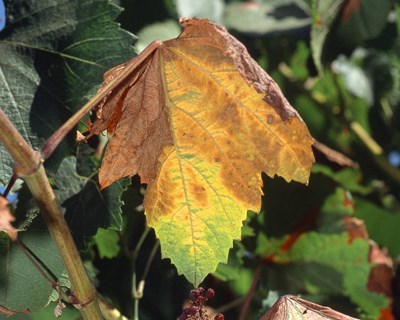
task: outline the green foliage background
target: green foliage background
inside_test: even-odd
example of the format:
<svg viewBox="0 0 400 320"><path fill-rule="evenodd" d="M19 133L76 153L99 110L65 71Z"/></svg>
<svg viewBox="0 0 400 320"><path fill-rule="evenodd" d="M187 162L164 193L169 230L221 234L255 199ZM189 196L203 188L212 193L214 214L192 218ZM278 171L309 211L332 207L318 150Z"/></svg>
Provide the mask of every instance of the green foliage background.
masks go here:
<svg viewBox="0 0 400 320"><path fill-rule="evenodd" d="M53 0L5 1L7 25L0 33L0 106L32 146L39 148L48 136L96 91L107 69L130 58L154 39L168 39L179 34L178 16L208 17L223 24L246 45L252 55L276 80L289 100L300 113L316 140L338 151L353 161L343 165L316 149L317 161L308 187L265 177L265 197L260 215L251 212L242 233L244 239L231 250L228 264L220 266L215 274L208 277L203 285L214 288L217 295L212 307L219 308L246 296L257 268L261 269L247 319L256 319L269 308L273 295L296 294L354 316L377 320L384 308L399 319L400 280L396 267L399 260L400 197L400 9L397 2L368 0L358 1L328 0L323 1L287 0L228 1L216 0L192 1L186 0L124 0L111 2L103 0L63 1ZM145 238L145 219L140 206L144 192L137 179L121 181L102 191L98 188L96 174L99 162L94 153L99 141L77 146L71 136L59 147L46 166L74 236L100 293L125 315L131 317L133 312L132 277L134 270L138 280L142 276L156 241L151 230ZM51 289L21 252L0 235L0 305L15 310L31 309L32 315L16 315L12 319L51 319L55 303L43 309L54 297ZM174 319L179 315L190 286L183 277L178 277L175 268L157 252L148 274L143 298L140 302L140 319ZM23 241L51 271L57 279L64 273L57 252L38 215L38 210L23 186L15 210ZM370 290L368 283L374 263L368 258L372 239L386 252L394 267L386 266L389 277L379 281L388 289L384 293ZM351 241L343 223L345 216L362 219L371 240L360 238ZM0 145L0 183L5 185L12 173L12 163L6 151ZM238 319L240 303L225 312L226 319ZM78 312L68 308L62 318L75 319ZM144 243L137 257L131 253L142 238Z"/></svg>

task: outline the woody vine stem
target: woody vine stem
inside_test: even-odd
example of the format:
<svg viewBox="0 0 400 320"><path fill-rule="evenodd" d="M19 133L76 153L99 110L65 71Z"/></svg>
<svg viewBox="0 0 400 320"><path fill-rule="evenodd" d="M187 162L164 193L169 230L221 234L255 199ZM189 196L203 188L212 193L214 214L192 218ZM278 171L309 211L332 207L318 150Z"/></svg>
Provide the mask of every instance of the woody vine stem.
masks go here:
<svg viewBox="0 0 400 320"><path fill-rule="evenodd" d="M10 154L14 161L14 174L19 177L23 178L40 208L41 213L54 240L58 248L71 282L71 287L73 294L72 301L80 310L84 320L94 320L103 319L98 304L95 290L86 272L79 254L67 224L62 214L60 206L50 185L45 171L43 165L43 159L39 152L32 149L16 129L0 108L0 141L5 147Z"/></svg>
<svg viewBox="0 0 400 320"><path fill-rule="evenodd" d="M84 320L97 320L103 318L99 308L95 290L87 275L67 224L62 214L60 206L50 185L42 163L48 158L65 137L79 122L84 116L104 99L120 82L125 80L138 65L142 63L145 58L160 45L161 41L155 41L142 52L147 54L141 55L134 63L129 65L112 81L105 86L88 102L59 128L45 143L40 152L33 150L13 125L0 108L0 140L12 157L15 163L13 179L17 177L24 179L33 196L38 203L44 219L59 250L70 279L73 294L77 301L75 305L79 308Z"/></svg>

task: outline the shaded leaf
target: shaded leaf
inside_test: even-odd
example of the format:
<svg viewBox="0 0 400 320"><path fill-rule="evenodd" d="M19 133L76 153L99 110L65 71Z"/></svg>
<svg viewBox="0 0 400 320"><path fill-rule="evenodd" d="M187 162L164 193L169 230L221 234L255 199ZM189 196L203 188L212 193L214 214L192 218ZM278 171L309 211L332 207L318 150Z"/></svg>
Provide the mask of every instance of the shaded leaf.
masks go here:
<svg viewBox="0 0 400 320"><path fill-rule="evenodd" d="M11 319L14 320L38 320L51 319L55 319L54 314L54 312L55 304L51 304L35 312L27 314L17 314L13 315ZM68 307L65 309L63 309L62 320L75 320L79 318L80 313L76 308L72 307ZM2 319L0 315L0 319Z"/></svg>
<svg viewBox="0 0 400 320"><path fill-rule="evenodd" d="M302 234L292 245L289 250L282 250L282 244L286 243L287 237L280 241L267 239L260 234L258 249L260 253L262 244L264 245L265 259L280 266L280 274L274 274L276 284L278 289L288 281L286 289L295 292L305 288L308 292L316 294L344 294L368 313L374 317L379 315L380 311L388 306L389 302L385 296L369 291L367 287L372 266L369 260L369 244L365 239L351 238L347 233L337 234L320 234L313 232Z"/></svg>
<svg viewBox="0 0 400 320"><path fill-rule="evenodd" d="M338 14L344 0L314 0L312 3L312 8L313 22L312 24L310 45L311 45L313 59L316 66L319 72L322 72L322 61L323 51L326 39L335 20Z"/></svg>
<svg viewBox="0 0 400 320"><path fill-rule="evenodd" d="M345 168L338 171L333 171L330 167L318 164L313 167L313 173L322 173L327 176L332 178L337 183L345 188L349 191L357 193L364 195L370 193L372 190L372 188L361 184L362 178L360 171L355 168Z"/></svg>
<svg viewBox="0 0 400 320"><path fill-rule="evenodd" d="M62 162L56 174L53 175L55 182L56 194L65 211L65 217L70 228L76 244L80 249L84 249L89 239L96 234L99 227L107 228L110 227L116 230L121 230L122 226L122 213L121 209L123 202L121 199L122 194L128 186L129 182L126 178L115 183L104 190L100 190L96 181L96 176L87 177L79 176L76 172L76 157L67 157Z"/></svg>
<svg viewBox="0 0 400 320"><path fill-rule="evenodd" d="M100 184L103 188L120 178L139 174L143 183L149 183L144 203L148 224L154 228L160 240L164 257L170 257L180 272L196 285L210 272L214 271L219 261L225 261L233 239L239 239L242 222L246 217L247 210L260 211L262 189L261 171L273 177L276 173L288 181L308 182L309 173L313 160L311 145L313 141L300 117L283 96L276 83L251 58L243 45L230 35L223 27L203 19L182 20L184 30L178 38L161 43L156 41L139 56L125 64L111 69L105 76L105 84L115 80L118 84L116 88L97 109L97 118L91 129L94 134L107 129L110 139L99 174Z"/></svg>
<svg viewBox="0 0 400 320"><path fill-rule="evenodd" d="M133 51L131 47L132 36L122 29L113 21L121 10L106 0L61 1L47 0L16 0L7 2L6 12L7 16L7 25L0 34L0 73L0 106L26 140L35 148L40 148L44 140L50 136L67 118L72 110L88 100L87 92L98 84L104 71L116 63L120 63L132 55ZM12 173L12 160L2 145L0 145L0 183L5 185ZM71 153L70 148L64 141L55 155L56 160Z"/></svg>
<svg viewBox="0 0 400 320"><path fill-rule="evenodd" d="M0 197L0 232L5 232L9 235L12 240L16 240L17 236L17 230L13 227L12 222L15 221L15 217L11 214L9 207L9 203L7 199L1 196Z"/></svg>
<svg viewBox="0 0 400 320"><path fill-rule="evenodd" d="M387 22L387 18L393 3L391 0L383 0L378 3L373 0L346 0L340 13L341 24L339 26L339 32L347 33L351 29L351 38L358 43L363 40L370 39L377 37L384 28ZM344 39L348 39L348 35L347 37Z"/></svg>
<svg viewBox="0 0 400 320"><path fill-rule="evenodd" d="M16 312L22 312L38 310L46 305L53 290L51 284L46 281L36 268L21 250L13 243L3 238L0 233L0 306ZM19 232L19 239L24 242L31 252L35 259L52 280L56 282L64 270L63 264L56 247L49 234L45 225L37 219L28 231ZM43 266L47 267L44 270Z"/></svg>
<svg viewBox="0 0 400 320"><path fill-rule="evenodd" d="M285 295L279 299L265 315L260 318L260 320L274 320L272 319L281 320L289 319L320 320L326 319L337 320L353 320L357 319L343 314L332 309L328 307L322 306L317 304L300 298L296 296L289 295Z"/></svg>
<svg viewBox="0 0 400 320"><path fill-rule="evenodd" d="M366 40L372 39L378 36L384 29L388 21L388 16L392 6L392 0L385 0L378 2L371 0L323 0L325 1L315 0L312 6L314 18L311 33L311 45L314 61L319 71L322 71L322 64L328 60L330 61L334 59L338 53L348 53L358 46L363 46Z"/></svg>

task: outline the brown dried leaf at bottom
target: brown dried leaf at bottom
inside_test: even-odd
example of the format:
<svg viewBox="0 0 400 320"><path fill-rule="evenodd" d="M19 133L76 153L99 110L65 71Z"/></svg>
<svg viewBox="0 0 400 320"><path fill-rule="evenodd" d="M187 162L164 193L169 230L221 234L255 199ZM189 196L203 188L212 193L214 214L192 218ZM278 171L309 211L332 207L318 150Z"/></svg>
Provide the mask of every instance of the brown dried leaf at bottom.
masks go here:
<svg viewBox="0 0 400 320"><path fill-rule="evenodd" d="M321 320L325 319L346 320L356 320L356 318L351 317L334 310L328 307L322 306L300 298L296 296L290 295L285 295L278 299L278 300L266 314L259 319L262 320L283 320L288 319Z"/></svg>

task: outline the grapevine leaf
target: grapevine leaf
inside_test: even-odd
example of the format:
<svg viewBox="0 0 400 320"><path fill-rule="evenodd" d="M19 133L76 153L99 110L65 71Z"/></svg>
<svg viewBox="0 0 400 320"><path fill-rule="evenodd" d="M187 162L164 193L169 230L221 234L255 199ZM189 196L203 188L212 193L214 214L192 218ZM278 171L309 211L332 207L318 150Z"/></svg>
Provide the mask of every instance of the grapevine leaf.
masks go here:
<svg viewBox="0 0 400 320"><path fill-rule="evenodd" d="M312 55L316 66L319 72L322 72L323 67L322 64L322 59L325 42L328 35L331 27L336 19L341 7L344 0L327 0L323 1L317 0L312 1L312 10L313 20L311 32L311 41Z"/></svg>
<svg viewBox="0 0 400 320"><path fill-rule="evenodd" d="M264 245L265 259L278 265L288 266L287 275L281 274L275 281L284 282L283 278L289 275L290 279L295 275L296 281L291 282L291 291L295 291L304 286L308 291L316 293L333 293L340 294L344 292L350 299L371 315L379 315L380 310L388 306L388 301L384 296L368 290L367 286L372 265L369 261L369 245L367 241L359 238L353 239L346 233L338 234L319 234L315 232L301 234L287 251L285 245L287 238L282 239L280 243L277 239L271 241L263 236L259 235L259 248Z"/></svg>
<svg viewBox="0 0 400 320"><path fill-rule="evenodd" d="M365 221L365 223L371 238L381 245L385 246L393 258L397 257L400 253L400 244L397 240L398 236L398 231L400 227L400 214L397 212L392 212L383 208L381 208L370 202L356 197L356 205L355 216Z"/></svg>
<svg viewBox="0 0 400 320"><path fill-rule="evenodd" d="M154 42L136 58L105 73L105 86L114 80L115 88L97 108L97 118L91 129L92 133L98 134L107 129L110 139L99 174L100 184L103 188L123 177L139 174L143 183L147 183L148 187L144 202L148 224L155 229L161 243L163 256L171 258L180 273L184 274L193 284L198 285L207 274L215 270L219 262L226 262L233 239L240 239L241 222L246 218L247 210L260 211L262 188L261 171L271 176L278 175L289 181L294 180L304 183L308 182L311 166L314 160L311 148L313 140L301 118L284 97L277 85L266 72L262 70L250 56L243 45L234 38L221 26L204 19L182 19L183 31L178 38L163 42Z"/></svg>
<svg viewBox="0 0 400 320"><path fill-rule="evenodd" d="M66 157L61 163L57 172L54 176L56 194L65 211L65 217L73 235L76 245L81 249L85 248L88 239L96 234L98 227L110 227L116 230L121 230L122 226L122 212L121 207L124 203L121 199L122 194L128 186L129 182L126 178L115 183L104 190L100 190L96 181L97 176L91 177L87 177L81 176L76 173L76 157Z"/></svg>
<svg viewBox="0 0 400 320"><path fill-rule="evenodd" d="M5 238L0 233L0 313L2 307L17 313L33 312L41 308L46 305L53 290L51 284L46 281L34 265L21 250L17 245ZM37 218L29 230L19 233L18 238L24 242L38 263L52 280L56 282L64 270L63 264L56 247L49 234L45 225Z"/></svg>
<svg viewBox="0 0 400 320"><path fill-rule="evenodd" d="M373 0L355 1L333 0L314 0L312 4L313 18L314 16L311 34L311 45L314 61L319 71L322 71L322 64L327 60L331 60L337 52L339 43L341 44L340 48L345 52L358 46L362 46L366 40L374 39L382 32L387 24L389 14L392 7L392 0L382 0L379 3Z"/></svg>
<svg viewBox="0 0 400 320"><path fill-rule="evenodd" d="M131 46L132 36L118 27L114 20L120 9L106 0L61 1L53 0L14 0L6 3L7 24L0 34L0 107L11 120L17 129L33 147L38 148L69 116L71 110L75 109L88 99L87 92L99 83L102 73L114 64L119 63L131 56L133 52ZM0 145L0 183L5 185L12 173L12 160L2 145ZM70 154L70 149L65 142L58 150L56 160Z"/></svg>

